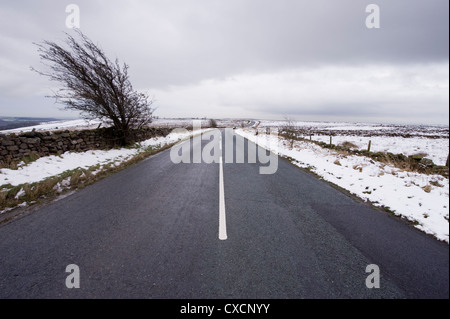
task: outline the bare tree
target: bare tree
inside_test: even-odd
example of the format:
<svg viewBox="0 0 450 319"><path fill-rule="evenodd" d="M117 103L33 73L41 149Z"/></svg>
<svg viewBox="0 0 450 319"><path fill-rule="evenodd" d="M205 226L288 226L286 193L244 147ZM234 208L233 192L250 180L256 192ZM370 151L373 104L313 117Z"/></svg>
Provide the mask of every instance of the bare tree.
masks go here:
<svg viewBox="0 0 450 319"><path fill-rule="evenodd" d="M281 134L285 136L289 142L290 143L290 147L292 150L294 142L297 138L298 132L299 131L295 121L289 118L285 117L285 123L282 125L281 130Z"/></svg>
<svg viewBox="0 0 450 319"><path fill-rule="evenodd" d="M63 104L66 109L80 111L81 115L88 119L101 119L111 124L115 129L117 138L124 144L131 142L133 138L132 130L141 128L151 123L154 109L150 107L153 102L148 95L134 90L129 79L128 71L129 67L127 64L120 65L117 58L113 63L107 57L104 52L79 30L77 30L78 41L72 36L66 33L67 37L65 42L67 48L50 41L45 41L40 44L34 43L38 48L42 63L50 69L50 71L39 71L33 68L36 72L62 84L62 88L55 92L52 97L59 103Z"/></svg>
<svg viewBox="0 0 450 319"><path fill-rule="evenodd" d="M218 127L217 122L215 119L210 119L209 122L209 127L212 128L216 128Z"/></svg>

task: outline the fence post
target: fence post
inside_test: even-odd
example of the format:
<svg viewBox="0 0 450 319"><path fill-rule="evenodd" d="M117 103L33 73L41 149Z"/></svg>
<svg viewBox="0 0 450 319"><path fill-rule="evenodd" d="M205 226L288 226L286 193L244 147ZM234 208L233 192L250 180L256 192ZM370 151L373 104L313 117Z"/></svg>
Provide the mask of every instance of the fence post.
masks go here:
<svg viewBox="0 0 450 319"><path fill-rule="evenodd" d="M371 143L372 143L370 139L369 141L368 148L368 152L370 152L371 148Z"/></svg>
<svg viewBox="0 0 450 319"><path fill-rule="evenodd" d="M450 153L447 158L446 165L448 168L449 166L449 159Z"/></svg>
<svg viewBox="0 0 450 319"><path fill-rule="evenodd" d="M330 135L330 146L332 146L332 135Z"/></svg>

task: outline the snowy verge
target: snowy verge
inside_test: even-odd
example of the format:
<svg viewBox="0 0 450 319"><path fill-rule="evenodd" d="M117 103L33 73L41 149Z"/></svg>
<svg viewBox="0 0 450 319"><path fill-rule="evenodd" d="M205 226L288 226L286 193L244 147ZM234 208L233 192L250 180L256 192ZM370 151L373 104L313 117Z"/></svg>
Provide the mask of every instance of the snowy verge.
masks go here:
<svg viewBox="0 0 450 319"><path fill-rule="evenodd" d="M69 170L80 168L88 168L92 166L99 165L113 164L117 166L151 147L152 148L159 148L171 144L188 137L193 133L177 133L173 132L165 137L156 137L136 144L134 148L125 148L106 150L94 150L83 152L66 152L60 156L54 155L43 157L26 165L21 162L17 170L9 169L0 169L0 185L8 185L17 186L22 184L39 182L49 177L57 175Z"/></svg>
<svg viewBox="0 0 450 319"><path fill-rule="evenodd" d="M352 155L343 155L335 151L322 148L316 144L305 141L296 141L291 150L287 141L275 135L260 134L256 136L254 131L238 129L236 133L271 151L277 151L278 155L290 158L293 163L300 167L308 169L322 178L379 207L387 208L396 215L408 219L419 229L434 236L438 239L449 243L449 180L439 175L429 175L405 171L373 160L367 157Z"/></svg>
<svg viewBox="0 0 450 319"><path fill-rule="evenodd" d="M106 150L94 150L83 152L66 152L59 156L54 155L43 157L26 165L23 161L19 166L17 170L9 169L0 169L0 193L6 192L14 187L21 188L13 198L20 201L26 194L25 189L25 185L30 185L34 183L38 183L53 177L62 176L67 173L79 169L90 169L91 174L95 175L112 166L117 167L139 155L147 152L151 150L157 150L167 146L189 138L194 135L200 134L208 130L189 131L183 130L175 130L165 137L157 137L135 144L134 147ZM71 180L71 176L57 183L55 190L59 193L70 188ZM21 202L19 206L25 206L29 203ZM11 209L10 207L0 212L0 214Z"/></svg>

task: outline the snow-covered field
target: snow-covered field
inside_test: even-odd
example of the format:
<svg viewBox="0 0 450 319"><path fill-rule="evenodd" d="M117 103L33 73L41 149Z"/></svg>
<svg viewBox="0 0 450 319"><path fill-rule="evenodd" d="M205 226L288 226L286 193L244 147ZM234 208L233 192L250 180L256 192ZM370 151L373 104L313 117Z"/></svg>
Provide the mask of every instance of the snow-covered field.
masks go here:
<svg viewBox="0 0 450 319"><path fill-rule="evenodd" d="M296 141L292 150L288 142L275 135L258 134L256 137L254 129L238 129L237 133L267 149L274 151L278 150L279 155L295 159L294 163L300 167L307 168L324 179L349 191L364 200L372 201L373 205L387 207L397 215L417 223L416 227L427 233L431 234L442 241L449 242L449 180L439 175L428 175L404 171L394 167L374 161L369 158L361 156L345 156L333 151L305 141Z"/></svg>
<svg viewBox="0 0 450 319"><path fill-rule="evenodd" d="M445 165L449 152L449 126L403 125L398 125L359 123L319 122L294 122L295 127L300 130L300 135L305 138L327 143L330 143L330 135L332 135L332 144L339 145L345 142L350 142L356 145L358 150L368 150L369 141L371 141L371 152L388 152L396 154L412 155L423 154L437 165ZM266 127L279 128L283 127L287 123L284 121L261 121L258 128L264 131Z"/></svg>
<svg viewBox="0 0 450 319"><path fill-rule="evenodd" d="M13 129L1 131L0 132L6 134L12 133L16 133L29 132L33 130L38 131L47 131L70 130L96 129L101 123L101 127L106 127L107 125L100 120L93 120L77 119L75 120L55 121L44 123L38 125ZM167 127L171 128L192 126L194 121L199 119L182 119L172 118L168 119L162 118L157 118L152 121L152 126L161 127ZM208 125L208 120L202 120L202 126L205 127Z"/></svg>
<svg viewBox="0 0 450 319"><path fill-rule="evenodd" d="M73 130L92 129L96 128L102 122L98 120L90 120L78 119L76 120L69 120L55 121L44 123L38 125L13 129L8 130L0 131L0 133L5 134L16 133L29 132L33 130L38 131L44 131L67 130Z"/></svg>
<svg viewBox="0 0 450 319"><path fill-rule="evenodd" d="M442 125L410 125L388 124L366 123L334 122L314 122L292 121L292 124L297 128L309 132L318 133L328 135L332 133L339 135L387 136L416 136L439 137L449 137L449 127ZM286 125L287 121L273 121L261 120L259 124L259 128L272 127L281 127Z"/></svg>
<svg viewBox="0 0 450 319"><path fill-rule="evenodd" d="M397 154L403 154L407 156L421 154L430 159L437 165L445 165L447 159L449 148L449 138L432 139L425 137L415 137L405 138L401 137L381 136L368 137L362 136L332 136L332 143L336 145L340 145L345 142L350 142L356 145L358 149L363 150L368 148L369 141L371 141L371 152L389 152ZM317 135L313 135L311 139L318 141L329 143L330 140L329 136Z"/></svg>

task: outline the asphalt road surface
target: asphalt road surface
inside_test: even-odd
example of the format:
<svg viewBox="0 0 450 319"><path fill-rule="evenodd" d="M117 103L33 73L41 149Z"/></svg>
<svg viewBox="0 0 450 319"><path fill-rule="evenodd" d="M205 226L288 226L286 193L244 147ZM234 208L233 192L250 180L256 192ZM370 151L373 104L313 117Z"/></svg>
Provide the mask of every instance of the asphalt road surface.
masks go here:
<svg viewBox="0 0 450 319"><path fill-rule="evenodd" d="M246 163L175 164L171 161L170 149L60 200L34 210L22 217L0 226L0 298L181 298L185 299L252 298L449 298L449 246L422 233L400 220L354 199L280 158L277 173L270 175L259 175L260 163L248 163L248 142L244 148L236 150L235 155L244 153ZM376 273L366 272L366 266L375 264L380 270L380 288L368 289L366 279ZM67 289L66 280L77 273L66 272L66 266L76 264L79 270L79 288ZM226 233L226 240L220 239L220 230ZM197 146L198 140L191 143L191 150ZM203 141L203 148L209 141Z"/></svg>

